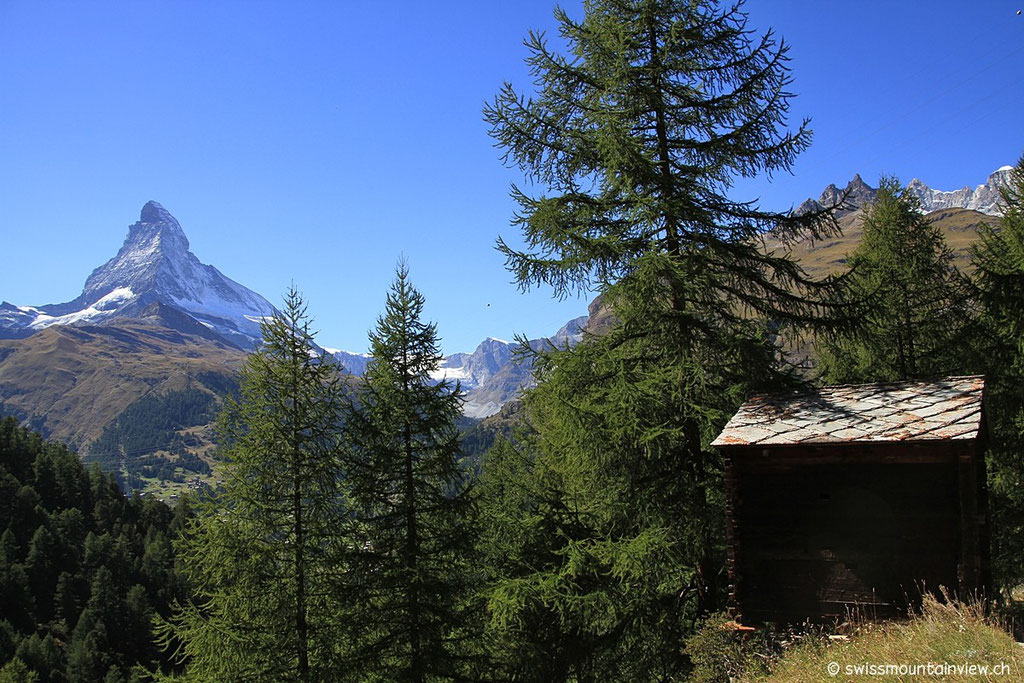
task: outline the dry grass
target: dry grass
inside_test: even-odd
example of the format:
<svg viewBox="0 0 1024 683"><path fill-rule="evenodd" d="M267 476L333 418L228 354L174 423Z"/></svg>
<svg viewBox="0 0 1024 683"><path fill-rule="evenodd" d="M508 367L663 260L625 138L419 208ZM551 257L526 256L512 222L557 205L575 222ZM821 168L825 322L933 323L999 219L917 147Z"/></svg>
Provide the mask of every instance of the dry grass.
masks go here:
<svg viewBox="0 0 1024 683"><path fill-rule="evenodd" d="M1003 626L985 615L984 605L976 603L941 602L930 596L925 599L921 614L903 622L863 623L855 626L847 639L809 638L790 648L772 665L770 673L764 676L747 677L742 680L794 683L834 680L943 681L1024 681L1024 647L1015 642ZM874 676L861 667L908 667L903 669L875 669ZM989 667L986 675L980 668L971 673L966 666ZM920 666L918 675L913 673L913 666ZM939 673L935 666L945 667ZM923 668L933 664L931 671Z"/></svg>
<svg viewBox="0 0 1024 683"><path fill-rule="evenodd" d="M806 239L791 246L790 257L799 262L810 275L819 278L846 270L847 257L857 248L863 233L863 213L859 211L842 217L839 222L843 232L841 236L813 243ZM978 231L982 225L996 225L998 218L967 209L948 209L929 213L928 217L941 231L954 255L956 265L963 270L970 271L970 247L979 241ZM765 245L779 255L787 251L776 241L769 237Z"/></svg>
<svg viewBox="0 0 1024 683"><path fill-rule="evenodd" d="M132 403L151 391L162 392L183 388L194 378L206 375L234 376L247 355L242 351L216 344L206 339L136 322L128 321L118 326L81 328L49 327L26 339L0 341L0 401L8 411L20 416L45 416L45 427L52 438L80 447L99 436L103 429Z"/></svg>

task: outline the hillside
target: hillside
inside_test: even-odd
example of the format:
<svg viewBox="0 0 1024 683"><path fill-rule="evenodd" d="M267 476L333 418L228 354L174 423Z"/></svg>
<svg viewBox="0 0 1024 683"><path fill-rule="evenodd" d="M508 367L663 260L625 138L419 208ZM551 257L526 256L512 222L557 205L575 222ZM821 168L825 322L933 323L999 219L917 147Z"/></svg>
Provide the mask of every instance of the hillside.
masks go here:
<svg viewBox="0 0 1024 683"><path fill-rule="evenodd" d="M846 266L846 258L859 244L862 234L863 211L857 210L838 219L843 235L820 241L802 240L788 247L791 258L801 263L810 275L818 278L841 272ZM939 227L955 256L956 265L962 269L970 269L970 247L977 241L979 228L983 225L996 225L999 218L969 209L953 208L935 211L926 215L932 222ZM788 249L778 240L770 235L765 241L766 249L782 254Z"/></svg>
<svg viewBox="0 0 1024 683"><path fill-rule="evenodd" d="M74 327L57 326L44 329L25 339L0 340L0 410L21 419L53 438L78 448L99 437L105 427L142 396L193 387L220 394L235 383L234 376L245 357L244 352L223 342L166 328L142 319L121 321L118 325Z"/></svg>
<svg viewBox="0 0 1024 683"><path fill-rule="evenodd" d="M115 681L140 680L129 672L137 666L168 671L176 666L170 653L161 650L150 636L153 617L169 615L171 604L188 598L188 586L175 561L174 539L186 525L192 506L183 505L174 510L151 498L125 497L109 476L87 467L61 444L46 441L9 419L0 419L0 681Z"/></svg>

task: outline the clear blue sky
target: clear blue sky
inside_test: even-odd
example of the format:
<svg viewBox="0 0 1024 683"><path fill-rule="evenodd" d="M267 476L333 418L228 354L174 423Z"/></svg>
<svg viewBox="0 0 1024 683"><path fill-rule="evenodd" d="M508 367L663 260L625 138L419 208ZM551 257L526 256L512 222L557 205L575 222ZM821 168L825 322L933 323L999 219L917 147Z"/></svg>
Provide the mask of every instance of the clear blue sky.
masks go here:
<svg viewBox="0 0 1024 683"><path fill-rule="evenodd" d="M527 89L522 40L529 29L554 29L550 1L458 2L42 2L0 1L0 300L37 305L74 299L90 271L114 255L146 200L157 199L180 220L198 257L277 303L292 280L305 293L324 345L363 351L400 254L409 258L413 281L427 297L427 314L438 323L445 353L473 349L485 336L551 335L569 318L586 313L586 300L556 302L546 288L520 294L493 246L498 234L514 239L507 187L519 174L502 166L479 112L505 79ZM794 99L791 123L810 115L815 141L789 175L738 184L737 198L759 198L767 208L787 208L858 172L873 185L882 173L919 178L939 190L979 184L998 166L1015 163L1024 150L1024 16L1016 15L1024 0L952 0L937 2L761 0L749 4L751 28L773 28L791 44ZM563 4L578 16L580 2Z"/></svg>

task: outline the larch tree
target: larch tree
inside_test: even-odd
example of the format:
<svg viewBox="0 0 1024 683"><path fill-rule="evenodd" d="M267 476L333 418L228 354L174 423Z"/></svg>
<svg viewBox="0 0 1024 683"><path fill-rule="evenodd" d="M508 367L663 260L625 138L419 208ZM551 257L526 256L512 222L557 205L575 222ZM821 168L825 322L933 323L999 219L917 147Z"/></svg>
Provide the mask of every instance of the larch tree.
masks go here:
<svg viewBox="0 0 1024 683"><path fill-rule="evenodd" d="M894 178L882 178L876 199L864 209L862 239L848 261L850 270L838 295L849 301L863 302L861 325L818 339L822 377L829 383L890 381L962 374L970 369L975 358L969 351L975 328L971 292L968 279L959 271L941 230L921 211L919 201Z"/></svg>
<svg viewBox="0 0 1024 683"><path fill-rule="evenodd" d="M263 342L248 358L241 372L239 398L227 400L220 422L225 457L223 489L201 503L179 549L186 573L195 590L193 600L177 607L171 620L158 629L164 646L177 647L187 664L187 678L198 680L320 681L342 679L341 651L345 640L344 616L347 603L342 597L345 515L338 433L341 422L342 394L338 367L315 347L301 296L293 289L286 295L284 311L263 322Z"/></svg>
<svg viewBox="0 0 1024 683"><path fill-rule="evenodd" d="M786 171L811 140L806 121L793 131L786 128L789 107L787 47L770 32L757 36L749 28L740 4L662 0L588 0L579 22L555 10L567 54L554 52L540 33L526 40L536 91L528 96L506 84L484 113L507 164L521 170L543 195L512 188L525 249L498 240L509 269L523 289L548 284L557 296L598 290L617 321L610 331L536 361L537 386L525 398L532 435L495 450L484 464L484 522L492 627L514 676L551 675L553 680L660 679L677 675L687 665L680 645L697 618L719 606L724 562L720 457L708 445L730 414L750 392L783 386L791 377L780 360L782 330L831 323L827 283L813 281L795 262L765 249L761 237L770 230L780 239L819 238L839 230L830 213L773 213L731 197L735 180Z"/></svg>
<svg viewBox="0 0 1024 683"><path fill-rule="evenodd" d="M989 485L992 520L992 563L997 586L1009 592L1024 582L1024 156L1011 173L1009 184L1002 189L1004 208L998 226L983 229L981 243L974 249L975 281L981 312L979 330L981 355L987 379L986 394L987 419L991 427L991 446L989 452Z"/></svg>
<svg viewBox="0 0 1024 683"><path fill-rule="evenodd" d="M352 551L348 579L356 596L351 605L351 617L361 630L354 643L355 669L363 680L421 681L459 678L469 665L469 644L461 610L467 597L473 536L474 505L467 475L461 465L458 427L462 398L458 384L432 379L442 360L435 325L422 320L424 297L410 284L407 265L402 263L386 300L386 307L370 337L372 357L347 416L348 453L346 485L352 508Z"/></svg>

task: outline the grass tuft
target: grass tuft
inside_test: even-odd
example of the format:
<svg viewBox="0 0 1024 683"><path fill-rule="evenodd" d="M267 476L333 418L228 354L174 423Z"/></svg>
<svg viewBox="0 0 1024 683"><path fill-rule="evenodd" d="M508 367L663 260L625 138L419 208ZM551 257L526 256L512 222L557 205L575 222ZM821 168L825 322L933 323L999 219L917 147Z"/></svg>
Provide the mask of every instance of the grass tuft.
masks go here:
<svg viewBox="0 0 1024 683"><path fill-rule="evenodd" d="M953 681L1003 680L1010 681L1024 680L1024 647L1014 641L1003 624L987 616L984 604L980 602L941 601L928 594L924 600L921 612L908 620L876 623L862 622L854 625L847 639L822 637L804 639L787 650L773 662L768 673L745 671L739 680L796 683L832 680L853 681L858 679L871 680L914 681L932 680ZM980 667L988 667L987 673Z"/></svg>

